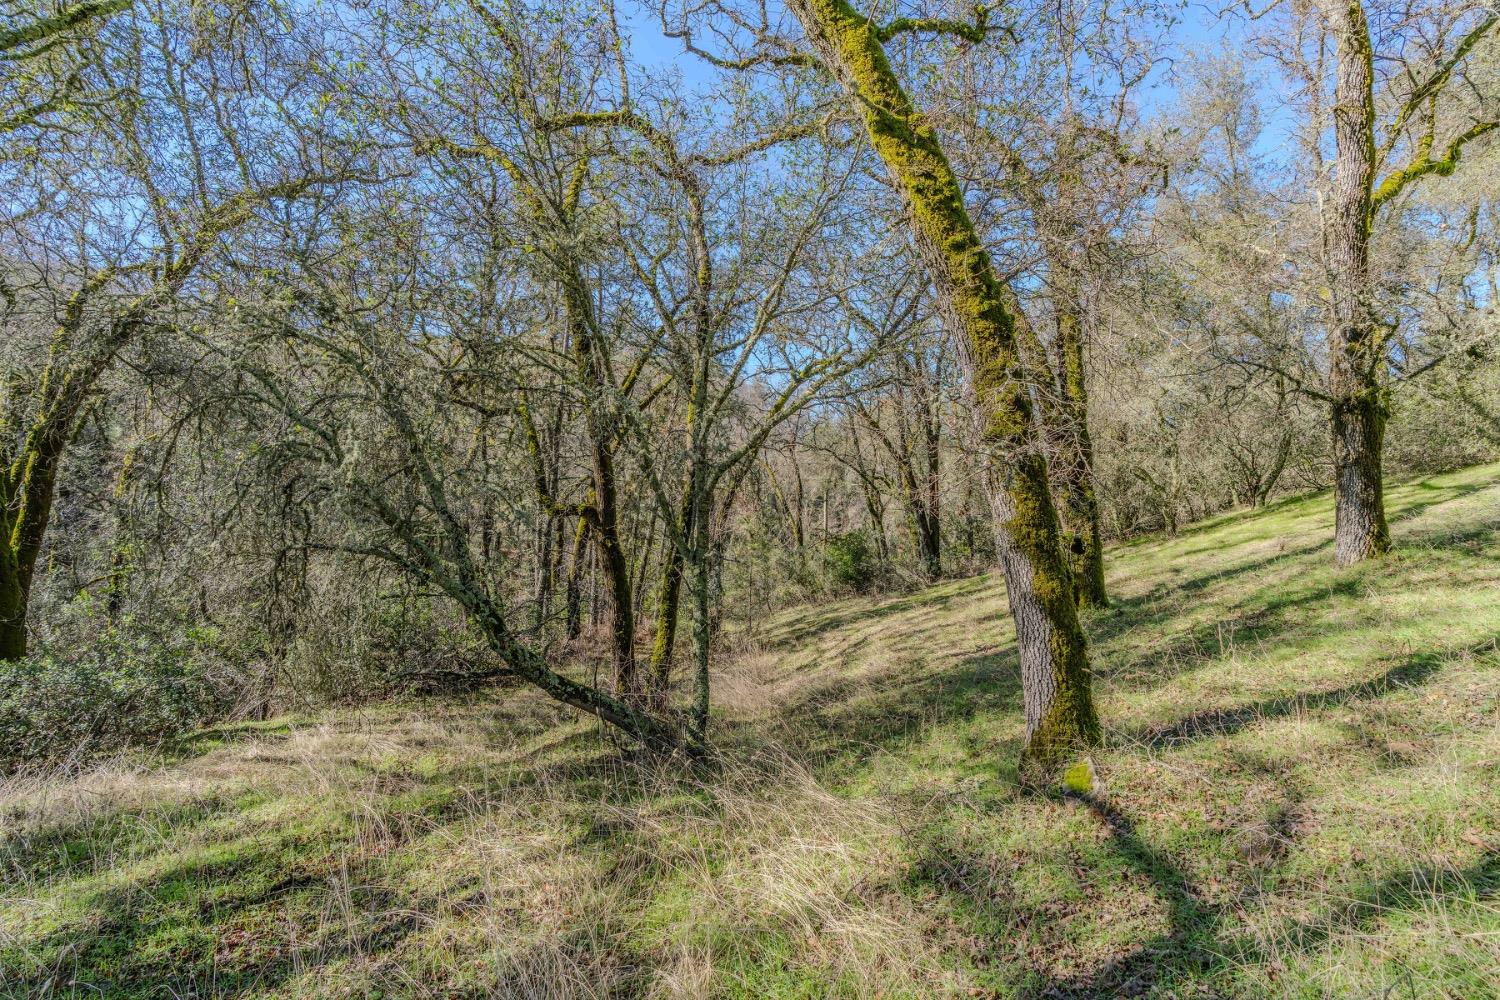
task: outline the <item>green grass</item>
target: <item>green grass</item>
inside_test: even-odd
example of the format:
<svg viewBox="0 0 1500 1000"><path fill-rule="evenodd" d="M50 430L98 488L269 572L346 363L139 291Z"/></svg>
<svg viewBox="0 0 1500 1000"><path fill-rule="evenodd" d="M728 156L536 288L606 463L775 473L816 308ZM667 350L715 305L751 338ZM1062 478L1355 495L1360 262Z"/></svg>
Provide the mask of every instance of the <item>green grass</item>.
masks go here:
<svg viewBox="0 0 1500 1000"><path fill-rule="evenodd" d="M1331 503L1325 494L1213 519L1172 538L1149 538L1112 550L1108 573L1116 605L1088 619L1107 744L1096 756L1102 791L1091 803L1020 795L1013 780L1021 730L1015 653L997 579L958 579L900 599L860 598L787 613L736 639L747 649L722 663L716 766L698 770L623 753L595 727L521 690L497 690L480 699L385 705L202 733L162 756L119 761L70 780L15 779L0 789L0 997L1033 997L1500 997L1500 465L1392 486L1393 557L1344 571L1331 566Z"/></svg>

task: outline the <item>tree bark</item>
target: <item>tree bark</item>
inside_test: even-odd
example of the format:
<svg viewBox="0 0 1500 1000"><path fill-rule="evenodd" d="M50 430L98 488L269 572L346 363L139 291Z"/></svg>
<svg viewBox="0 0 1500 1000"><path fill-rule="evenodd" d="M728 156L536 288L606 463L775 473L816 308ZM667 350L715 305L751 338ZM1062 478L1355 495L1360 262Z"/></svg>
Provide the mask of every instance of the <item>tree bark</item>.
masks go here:
<svg viewBox="0 0 1500 1000"><path fill-rule="evenodd" d="M1025 721L1021 776L1027 783L1048 781L1072 756L1098 741L1099 726L1093 705L1086 642L1077 615L1068 567L1058 546L1058 519L1050 497L1046 460L1036 445L1031 407L1017 353L1012 318L1003 302L1001 283L965 209L959 184L930 124L913 105L888 62L876 27L843 0L788 0L822 63L835 75L902 196L915 239L948 322L964 346L983 442L990 453L988 473L999 549L1020 651Z"/></svg>
<svg viewBox="0 0 1500 1000"><path fill-rule="evenodd" d="M1389 552L1390 542L1383 501L1382 448L1386 416L1383 395L1377 388L1335 400L1332 409L1336 482L1335 487L1335 558L1338 566L1347 566Z"/></svg>
<svg viewBox="0 0 1500 1000"><path fill-rule="evenodd" d="M616 690L627 695L635 692L637 685L634 645L634 613L629 564L621 540L618 521L618 506L612 458L604 447L595 446L594 489L596 502L590 513L590 520L600 558L599 564L604 576L606 599L610 621L611 655Z"/></svg>
<svg viewBox="0 0 1500 1000"><path fill-rule="evenodd" d="M1099 509L1094 481L1094 457L1088 423L1088 405L1082 327L1076 304L1076 284L1068 277L1065 263L1054 275L1054 282L1061 281L1061 287L1054 289L1061 379L1062 408L1066 416L1066 426L1061 429L1062 447L1057 459L1060 465L1062 522L1069 537L1068 546L1072 559L1075 593L1079 606L1087 608L1104 608L1109 604L1105 583Z"/></svg>
<svg viewBox="0 0 1500 1000"><path fill-rule="evenodd" d="M576 365L586 397L584 409L589 432L592 475L592 502L585 516L599 555L599 569L603 572L611 635L610 651L616 692L628 697L639 693L634 646L634 609L629 565L620 531L617 480L614 464L615 420L606 395L610 385L603 370L602 345L596 341L587 288L575 264L564 282L564 296Z"/></svg>
<svg viewBox="0 0 1500 1000"><path fill-rule="evenodd" d="M708 528L708 509L704 490L694 490L699 500L694 505L690 547L691 554L694 652L694 693L692 717L692 735L700 745L706 745L711 703L711 675L710 670L712 638L710 540Z"/></svg>
<svg viewBox="0 0 1500 1000"><path fill-rule="evenodd" d="M940 464L941 429L937 412L930 399L923 399L922 424L926 454L926 500L925 507L927 546L927 568L929 576L935 580L942 577L941 489Z"/></svg>
<svg viewBox="0 0 1500 1000"><path fill-rule="evenodd" d="M1333 115L1336 150L1336 169L1326 236L1332 304L1328 393L1331 398L1336 507L1335 556L1338 566L1347 566L1388 552L1390 545L1383 500L1382 455L1387 403L1378 379L1383 345L1372 310L1369 253L1374 211L1373 190L1376 169L1373 52L1364 13L1358 0L1345 0L1330 7L1329 20L1336 45L1335 105Z"/></svg>
<svg viewBox="0 0 1500 1000"><path fill-rule="evenodd" d="M566 585L566 608L565 635L570 640L577 639L581 633L582 625L582 580L583 566L586 556L587 524L581 515L577 522L572 547L569 572Z"/></svg>
<svg viewBox="0 0 1500 1000"><path fill-rule="evenodd" d="M19 660L27 655L28 639L26 624L26 603L21 594L11 560L0 559L0 662Z"/></svg>
<svg viewBox="0 0 1500 1000"><path fill-rule="evenodd" d="M55 497L58 472L77 409L76 403L66 399L39 419L29 435L27 444L11 470L7 470L0 512L0 608L0 660L14 660L25 656L28 650L27 613L36 564L41 553Z"/></svg>
<svg viewBox="0 0 1500 1000"><path fill-rule="evenodd" d="M1059 360L1064 370L1076 373L1076 397L1070 398L1067 380L1055 376L1046 350L1012 290L1003 287L1004 300L1014 319L1020 352L1025 364L1032 369L1032 381L1038 386L1039 420L1052 462L1051 483L1057 499L1075 598L1080 607L1105 607L1108 603L1104 582L1099 508L1094 488L1092 447L1087 428L1087 398L1083 380L1083 360L1076 316L1059 312ZM1062 341L1066 338L1073 346L1064 349Z"/></svg>
<svg viewBox="0 0 1500 1000"><path fill-rule="evenodd" d="M662 699L670 688L672 663L680 609L680 598L684 573L684 561L681 547L677 544L669 544L666 550L662 574L658 587L653 645L648 671L654 695ZM677 538L685 539L692 537L694 508L692 494L692 476L685 483L677 527Z"/></svg>

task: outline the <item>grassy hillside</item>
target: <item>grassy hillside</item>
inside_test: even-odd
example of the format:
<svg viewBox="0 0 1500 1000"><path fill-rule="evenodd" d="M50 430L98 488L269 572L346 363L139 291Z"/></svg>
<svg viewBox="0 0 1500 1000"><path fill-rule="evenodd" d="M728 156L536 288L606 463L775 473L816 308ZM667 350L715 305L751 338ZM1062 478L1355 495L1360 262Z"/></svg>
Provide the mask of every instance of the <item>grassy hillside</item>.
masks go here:
<svg viewBox="0 0 1500 1000"><path fill-rule="evenodd" d="M623 755L591 725L524 692L341 712L203 732L171 759L122 761L67 782L14 780L0 789L0 996L213 997L1263 997L1494 997L1500 986L1500 465L1392 487L1389 498L1398 553L1378 566L1333 569L1328 495L1215 519L1171 539L1145 540L1113 551L1109 575L1117 606L1088 620L1109 746L1097 757L1105 794L1094 804L1019 796L1013 783L1020 724L1015 655L996 578L957 580L905 598L851 600L788 614L763 625L719 676L719 768L693 772Z"/></svg>

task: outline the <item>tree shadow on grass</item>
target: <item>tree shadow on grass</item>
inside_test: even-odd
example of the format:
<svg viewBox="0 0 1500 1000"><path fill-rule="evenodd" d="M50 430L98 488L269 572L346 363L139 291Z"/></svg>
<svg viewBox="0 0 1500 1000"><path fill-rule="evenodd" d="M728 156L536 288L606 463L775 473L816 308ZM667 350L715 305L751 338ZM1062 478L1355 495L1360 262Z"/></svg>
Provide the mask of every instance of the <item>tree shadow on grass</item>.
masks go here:
<svg viewBox="0 0 1500 1000"><path fill-rule="evenodd" d="M494 918L481 871L472 872L472 886L458 885L441 869L442 845L471 835L468 824L501 789L495 786L477 792L464 784L481 776L470 769L428 775L377 804L361 800L331 812L310 800L308 820L242 825L224 838L191 846L174 858L164 850L133 860L130 866L49 886L48 900L58 911L0 941L0 997L103 996L125 1000L166 1000L179 997L251 997L282 989L308 971L335 970L348 961L352 975L390 975L406 984L410 955L400 951L403 941L455 907L472 905ZM466 996L489 996L501 977L521 988L550 969L607 970L614 984L643 983L648 956L635 956L622 929L607 941L610 956L590 955L601 918L595 915L547 935L535 948L503 942L449 971L479 982ZM601 825L580 828L557 849L609 859L611 877L635 887L629 894L650 898L645 886L661 875L652 830ZM598 808L598 802L580 794L576 802ZM410 879L435 865L433 878Z"/></svg>
<svg viewBox="0 0 1500 1000"><path fill-rule="evenodd" d="M1020 713L1020 673L1015 646L1006 646L996 652L971 656L943 669L912 671L910 663L899 663L881 671L853 677L840 677L819 686L782 707L777 717L775 735L789 750L860 759L907 744L930 726L967 722L985 713ZM725 733L727 745L765 742L764 722L753 720L732 724Z"/></svg>
<svg viewBox="0 0 1500 1000"><path fill-rule="evenodd" d="M1189 601L1208 590L1283 564L1288 564L1332 550L1332 534L1304 545L1275 552L1228 567L1180 580L1162 582L1143 595L1117 600L1108 611L1092 616L1089 622L1090 637L1096 643L1107 642L1135 630L1160 626L1180 616ZM1420 531L1404 532L1398 540L1399 547L1421 547L1474 550L1500 537L1500 519L1490 519L1480 523L1451 528L1439 526ZM1425 487L1446 494L1398 510L1391 520L1395 524L1412 520L1430 508L1494 487L1495 482L1454 487ZM1358 587L1358 575L1351 575L1334 584L1348 594Z"/></svg>
<svg viewBox="0 0 1500 1000"><path fill-rule="evenodd" d="M795 649L822 635L864 622L871 622L909 611L924 609L935 612L945 609L957 600L971 596L989 584L990 575L984 574L968 578L948 581L913 594L876 601L868 606L838 611L817 611L797 618L762 637L767 648L774 650Z"/></svg>
<svg viewBox="0 0 1500 1000"><path fill-rule="evenodd" d="M1393 509L1388 519L1392 525L1416 519L1432 508L1446 504L1495 487L1497 483L1492 481L1445 486L1434 484L1429 479L1406 484L1404 488L1424 491L1408 503L1396 502L1391 505Z"/></svg>
<svg viewBox="0 0 1500 1000"><path fill-rule="evenodd" d="M294 837L241 840L232 851L178 862L152 875L85 891L76 903L81 916L37 937L13 941L3 954L0 996L100 995L124 999L206 995L233 997L278 987L309 967L357 954L388 949L416 928L416 921L387 891L356 883L340 884L333 873L297 863Z"/></svg>
<svg viewBox="0 0 1500 1000"><path fill-rule="evenodd" d="M1319 581L1300 586L1272 585L1263 588L1220 618L1191 626L1160 646L1146 650L1132 658L1120 651L1096 667L1096 676L1109 678L1122 686L1140 689L1154 688L1173 679L1216 664L1243 646L1259 649L1278 643L1308 625L1299 612L1331 599L1358 596L1363 583L1353 576L1328 582ZM1177 616L1165 613L1157 617L1167 620Z"/></svg>
<svg viewBox="0 0 1500 1000"><path fill-rule="evenodd" d="M1434 900L1463 890L1483 896L1500 892L1500 853L1492 850L1471 866L1459 869L1423 864L1364 885L1316 917L1286 925L1269 947L1245 934L1231 932L1231 911L1204 898L1182 866L1139 834L1131 818L1106 796L1087 796L1081 800L1108 833L1113 851L1135 871L1149 878L1167 909L1167 929L1142 943L1128 956L1078 977L1051 977L1024 995L1029 1000L1080 1000L1084 998L1129 997L1191 983L1200 990L1217 976L1229 977L1237 967L1273 964L1288 952L1307 954L1341 932L1363 930L1389 912L1418 910ZM1134 739L1151 748L1234 733L1262 720L1367 701L1423 683L1436 675L1449 658L1493 652L1500 638L1493 637L1465 647L1405 655L1377 677L1329 691L1273 699L1245 707L1198 712L1173 724L1139 732ZM1279 863L1295 834L1301 796L1295 788L1283 788L1284 802L1272 813L1266 839L1277 843L1256 855L1257 868Z"/></svg>
<svg viewBox="0 0 1500 1000"><path fill-rule="evenodd" d="M1364 931L1388 914L1416 911L1437 900L1458 895L1472 895L1477 898L1492 898L1500 893L1500 851L1489 850L1472 864L1462 867L1442 866L1424 862L1358 888L1351 898L1342 898L1320 916L1291 924L1277 937L1277 950L1285 949L1308 953L1344 931ZM1236 962L1259 962L1268 958L1267 950L1247 941L1238 941L1226 950Z"/></svg>
<svg viewBox="0 0 1500 1000"><path fill-rule="evenodd" d="M1233 734L1260 722L1372 699L1399 689L1420 685L1435 675L1445 661L1455 656L1476 655L1495 646L1498 638L1490 638L1462 649L1419 652L1396 658L1396 662L1376 677L1330 690L1298 693L1235 707L1205 709L1168 724L1125 733L1122 743L1158 749L1185 742Z"/></svg>
<svg viewBox="0 0 1500 1000"><path fill-rule="evenodd" d="M1026 995L1041 1000L1073 1000L1077 998L1136 996L1147 992L1156 982L1198 978L1216 961L1216 943L1221 914L1205 898L1184 869L1165 852L1154 847L1138 831L1133 820L1103 797L1090 796L1082 801L1107 832L1116 855L1133 870L1149 879L1166 905L1166 931L1143 944L1131 954L1080 977L1050 980Z"/></svg>
<svg viewBox="0 0 1500 1000"><path fill-rule="evenodd" d="M1277 965L1290 953L1309 954L1343 932L1366 930L1388 914L1419 911L1437 900L1462 893L1484 898L1500 893L1500 852L1490 850L1474 863L1461 869L1420 864L1366 884L1316 917L1287 923L1270 944L1231 930L1232 905L1209 902L1178 863L1139 834L1131 818L1104 797L1089 796L1082 801L1106 831L1114 851L1133 870L1149 879L1166 905L1166 929L1142 943L1129 955L1080 976L1047 978L1021 994L1027 1000L1077 1000L1140 996L1157 989L1168 991L1163 995L1176 996L1176 987L1188 988L1188 995L1228 995L1212 992L1216 978L1226 985L1238 968Z"/></svg>
<svg viewBox="0 0 1500 1000"><path fill-rule="evenodd" d="M1500 543L1500 519L1446 529L1434 529L1402 539L1402 545L1461 551L1470 556L1494 560L1496 556L1487 554L1484 550L1493 548Z"/></svg>
<svg viewBox="0 0 1500 1000"><path fill-rule="evenodd" d="M134 860L169 849L160 832L164 828L172 830L174 836L203 826L262 801L262 795L247 793L237 795L215 794L194 797L182 802L156 806L146 810L120 808L71 818L38 827L9 831L0 843L0 870L6 883L14 885L83 874L87 868L113 867L122 857Z"/></svg>
<svg viewBox="0 0 1500 1000"><path fill-rule="evenodd" d="M1138 629L1147 629L1164 624L1181 616L1185 606L1191 599L1213 587L1226 584L1282 564L1289 564L1330 547L1333 541L1329 538L1299 548L1282 550L1226 568L1181 580L1162 582L1143 595L1116 600L1108 611L1091 616L1087 623L1090 637L1095 643L1106 642Z"/></svg>

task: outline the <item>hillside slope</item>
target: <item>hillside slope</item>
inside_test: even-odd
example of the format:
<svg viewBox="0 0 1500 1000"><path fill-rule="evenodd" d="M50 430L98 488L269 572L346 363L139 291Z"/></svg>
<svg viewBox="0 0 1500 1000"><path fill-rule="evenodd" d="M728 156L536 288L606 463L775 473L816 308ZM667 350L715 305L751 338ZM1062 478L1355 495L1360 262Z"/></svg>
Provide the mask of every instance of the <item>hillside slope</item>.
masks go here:
<svg viewBox="0 0 1500 1000"><path fill-rule="evenodd" d="M1096 805L1019 796L1013 782L1020 727L1015 655L996 578L956 580L904 598L848 600L781 616L756 630L718 678L720 764L695 772L622 754L591 725L523 691L339 712L202 733L172 759L121 761L63 783L15 779L0 789L0 997L1100 997L1500 997L1500 465L1394 486L1389 495L1397 554L1376 566L1334 570L1327 494L1215 519L1171 539L1149 539L1111 551L1109 579L1117 606L1088 619L1109 746L1097 756L1105 793Z"/></svg>

